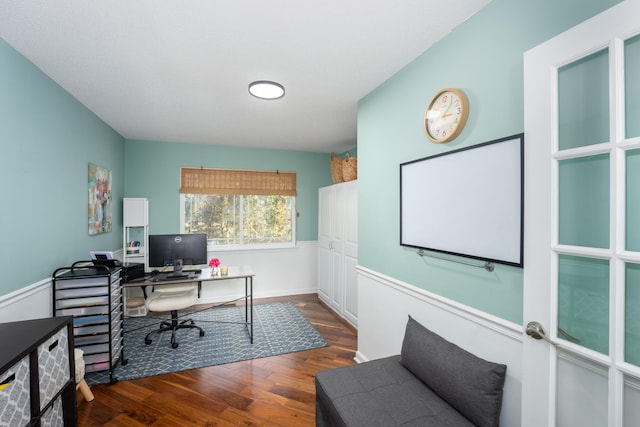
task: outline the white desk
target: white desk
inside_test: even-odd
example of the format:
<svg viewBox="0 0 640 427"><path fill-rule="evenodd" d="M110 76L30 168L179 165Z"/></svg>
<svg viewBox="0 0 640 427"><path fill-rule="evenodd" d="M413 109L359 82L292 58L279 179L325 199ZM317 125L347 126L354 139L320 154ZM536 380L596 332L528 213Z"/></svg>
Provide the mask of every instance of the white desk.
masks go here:
<svg viewBox="0 0 640 427"><path fill-rule="evenodd" d="M201 273L187 277L166 279L173 272L161 272L154 276L146 276L143 278L123 283L123 287L141 287L146 296L144 287L149 286L173 285L183 283L198 283L199 291L203 282L206 283L234 279L244 279L245 283L245 322L250 338L252 345L254 336L253 329L253 278L255 274L250 266L228 266L228 275L211 275L210 268L202 268Z"/></svg>

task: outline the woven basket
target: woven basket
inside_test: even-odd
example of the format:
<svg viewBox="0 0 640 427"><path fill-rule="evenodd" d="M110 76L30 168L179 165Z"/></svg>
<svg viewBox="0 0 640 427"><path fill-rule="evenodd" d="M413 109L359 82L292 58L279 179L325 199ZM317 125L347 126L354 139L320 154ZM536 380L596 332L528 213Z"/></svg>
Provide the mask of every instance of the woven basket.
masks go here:
<svg viewBox="0 0 640 427"><path fill-rule="evenodd" d="M351 157L348 152L345 156L342 168L344 182L352 181L357 179L357 157Z"/></svg>
<svg viewBox="0 0 640 427"><path fill-rule="evenodd" d="M331 152L330 157L330 167L333 183L335 184L344 182L343 175L343 167L344 159L340 157L333 152Z"/></svg>

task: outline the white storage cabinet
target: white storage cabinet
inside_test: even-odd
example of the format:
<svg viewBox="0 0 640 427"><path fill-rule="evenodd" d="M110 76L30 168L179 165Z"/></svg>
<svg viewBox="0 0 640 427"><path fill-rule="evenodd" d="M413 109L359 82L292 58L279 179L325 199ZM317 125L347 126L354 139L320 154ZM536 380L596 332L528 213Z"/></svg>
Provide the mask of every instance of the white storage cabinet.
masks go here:
<svg viewBox="0 0 640 427"><path fill-rule="evenodd" d="M357 192L357 180L338 184L319 189L318 248L318 295L329 307L355 327L357 327L358 308L356 267L358 262Z"/></svg>

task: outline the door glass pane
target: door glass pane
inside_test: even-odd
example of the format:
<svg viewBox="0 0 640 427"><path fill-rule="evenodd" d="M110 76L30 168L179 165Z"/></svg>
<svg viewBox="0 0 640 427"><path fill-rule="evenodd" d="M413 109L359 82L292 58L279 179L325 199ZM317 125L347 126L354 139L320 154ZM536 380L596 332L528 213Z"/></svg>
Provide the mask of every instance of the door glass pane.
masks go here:
<svg viewBox="0 0 640 427"><path fill-rule="evenodd" d="M630 251L640 251L640 185L637 184L640 183L640 149L631 150L626 153L626 245L626 249Z"/></svg>
<svg viewBox="0 0 640 427"><path fill-rule="evenodd" d="M558 262L559 273L558 282L558 337L567 340L575 339L577 344L604 354L608 354L609 331L609 262L605 260L563 255L559 255Z"/></svg>
<svg viewBox="0 0 640 427"><path fill-rule="evenodd" d="M561 150L607 142L609 138L609 61L608 48L559 69L558 74L558 98L559 146Z"/></svg>
<svg viewBox="0 0 640 427"><path fill-rule="evenodd" d="M624 384L623 427L637 427L640 419L640 382L636 379L625 377Z"/></svg>
<svg viewBox="0 0 640 427"><path fill-rule="evenodd" d="M626 283L625 292L626 299L625 306L625 361L640 367L640 265L636 264L627 264L625 270Z"/></svg>
<svg viewBox="0 0 640 427"><path fill-rule="evenodd" d="M626 136L628 138L640 136L640 79L637 78L640 74L640 35L630 39L625 42L625 78Z"/></svg>
<svg viewBox="0 0 640 427"><path fill-rule="evenodd" d="M609 157L607 154L559 161L559 243L569 245L603 248L609 248L609 191Z"/></svg>
<svg viewBox="0 0 640 427"><path fill-rule="evenodd" d="M568 427L600 427L608 425L608 386L607 369L601 366L566 353L559 351L557 369L557 426Z"/></svg>

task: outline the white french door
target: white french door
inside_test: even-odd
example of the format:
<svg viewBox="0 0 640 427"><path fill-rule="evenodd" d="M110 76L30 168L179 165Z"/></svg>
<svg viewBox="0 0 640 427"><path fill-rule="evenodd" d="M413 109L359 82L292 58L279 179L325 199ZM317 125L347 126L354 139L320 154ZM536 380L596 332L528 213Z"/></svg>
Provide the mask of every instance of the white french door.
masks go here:
<svg viewBox="0 0 640 427"><path fill-rule="evenodd" d="M523 342L523 373L522 426L632 427L640 425L640 0L627 0L525 53L525 223L524 324L528 333Z"/></svg>

